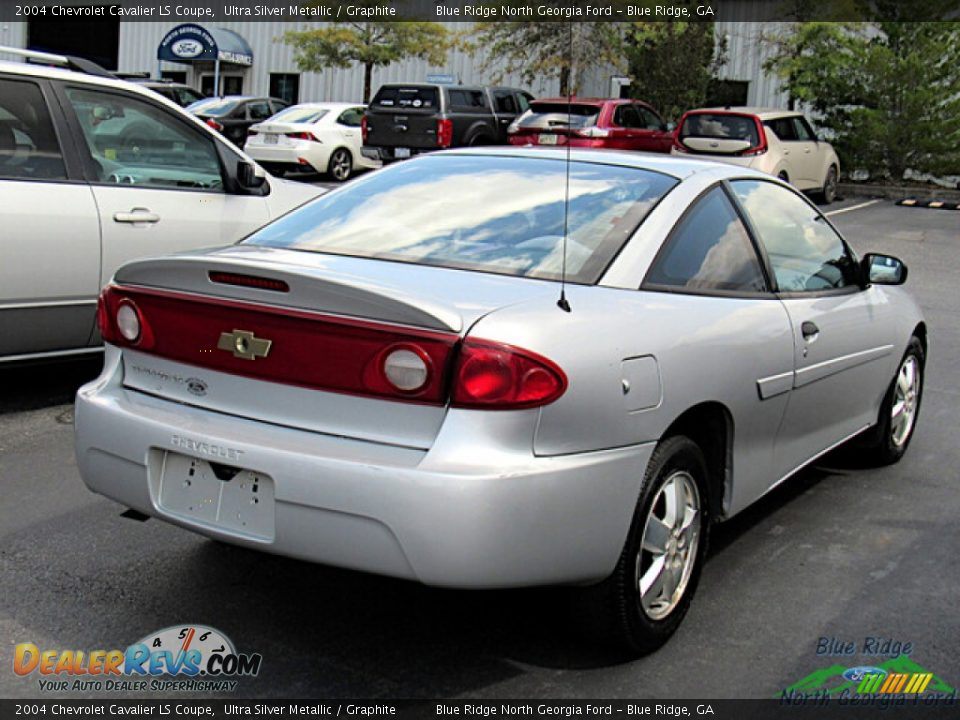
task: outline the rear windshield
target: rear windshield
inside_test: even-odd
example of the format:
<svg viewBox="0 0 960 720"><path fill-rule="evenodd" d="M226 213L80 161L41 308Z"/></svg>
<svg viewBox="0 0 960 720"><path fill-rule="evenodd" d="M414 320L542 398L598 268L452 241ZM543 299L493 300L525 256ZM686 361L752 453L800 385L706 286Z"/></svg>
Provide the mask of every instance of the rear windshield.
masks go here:
<svg viewBox="0 0 960 720"><path fill-rule="evenodd" d="M293 123L315 123L328 114L328 110L319 108L305 107L294 106L281 111L272 117L270 121Z"/></svg>
<svg viewBox="0 0 960 720"><path fill-rule="evenodd" d="M228 115L237 108L241 101L221 98L210 98L195 102L188 107L191 112L216 117L220 117Z"/></svg>
<svg viewBox="0 0 960 720"><path fill-rule="evenodd" d="M439 109L438 90L433 87L411 87L389 86L380 88L371 104L385 107L392 108Z"/></svg>
<svg viewBox="0 0 960 720"><path fill-rule="evenodd" d="M752 147L759 145L759 140L756 123L752 116L728 114L719 114L699 113L686 116L679 133L680 138L694 137L741 140L749 141Z"/></svg>
<svg viewBox="0 0 960 720"><path fill-rule="evenodd" d="M530 109L521 116L517 122L518 126L525 129L547 130L553 128L582 128L596 125L601 107L595 105L556 103L535 103L530 104Z"/></svg>
<svg viewBox="0 0 960 720"><path fill-rule="evenodd" d="M244 242L249 244L556 280L560 278L563 258L565 163L558 159L448 155L425 157L394 165L320 198L255 233ZM581 283L596 283L600 275L657 201L677 183L675 178L642 169L573 161L570 167L567 254L567 279Z"/></svg>

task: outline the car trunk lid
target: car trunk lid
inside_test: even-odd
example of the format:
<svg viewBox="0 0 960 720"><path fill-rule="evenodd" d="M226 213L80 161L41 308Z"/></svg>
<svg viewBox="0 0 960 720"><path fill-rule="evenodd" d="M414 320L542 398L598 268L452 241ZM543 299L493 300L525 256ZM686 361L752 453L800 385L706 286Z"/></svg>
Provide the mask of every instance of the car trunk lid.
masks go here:
<svg viewBox="0 0 960 720"><path fill-rule="evenodd" d="M488 312L553 290L551 283L414 265L399 274L396 263L238 245L232 248L131 264L119 270L113 285L121 300L107 302L105 312L115 312L118 302L133 302L143 319L143 336L134 346L124 342L125 384L129 388L208 409L301 429L415 448L429 448L445 417L450 369L462 337L473 323ZM385 385L378 371L386 354L398 348L420 353L429 367L429 381L416 392L405 394ZM457 302L440 299L457 296Z"/></svg>

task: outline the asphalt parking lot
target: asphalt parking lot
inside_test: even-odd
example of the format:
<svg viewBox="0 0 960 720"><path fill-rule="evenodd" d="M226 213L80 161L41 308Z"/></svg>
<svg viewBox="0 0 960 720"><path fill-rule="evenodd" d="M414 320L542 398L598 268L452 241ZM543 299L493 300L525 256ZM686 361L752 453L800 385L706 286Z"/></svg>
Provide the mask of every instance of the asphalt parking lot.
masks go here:
<svg viewBox="0 0 960 720"><path fill-rule="evenodd" d="M913 445L899 466L858 470L838 454L796 476L715 532L710 558L690 613L671 643L651 657L625 663L588 645L574 630L576 620L563 592L552 590L469 592L439 590L227 547L154 520L143 523L119 517L123 508L85 490L73 458L71 401L75 388L98 372L98 360L0 370L0 636L0 697L40 696L36 678L19 678L10 670L14 644L28 641L49 649L119 649L155 630L182 623L203 623L224 631L242 651L263 654L260 676L243 681L236 696L405 698L416 697L554 698L558 697L767 698L828 665L875 665L887 658L860 653L867 637L911 644L910 659L954 687L960 686L958 588L960 584L960 492L960 394L955 381L960 375L960 291L960 212L902 208L883 200L858 208L865 201L850 199L831 207L832 219L861 253L871 250L896 254L911 268L908 283L927 315L931 348L923 407ZM855 658L816 655L822 637L856 645Z"/></svg>

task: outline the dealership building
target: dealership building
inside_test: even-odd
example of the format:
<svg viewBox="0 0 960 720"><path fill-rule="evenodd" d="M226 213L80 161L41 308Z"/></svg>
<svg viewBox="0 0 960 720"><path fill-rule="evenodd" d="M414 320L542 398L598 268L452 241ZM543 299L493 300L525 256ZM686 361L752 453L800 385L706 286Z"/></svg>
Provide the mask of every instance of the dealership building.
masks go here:
<svg viewBox="0 0 960 720"><path fill-rule="evenodd" d="M88 20L76 19L39 18L26 22L11 22L0 25L0 44L86 57L114 71L147 73L187 84L207 95L220 94L270 95L292 102L321 101L361 101L364 75L361 67L304 73L297 68L292 49L281 41L284 32L318 26L322 23L217 21L197 23L120 21L107 16ZM723 4L715 24L718 40L726 43L728 60L719 73L724 104L783 106L786 99L775 79L762 72L766 49L761 34L771 32L771 24L738 20L755 16L756 0L740 0ZM416 59L407 59L373 71L373 85L394 81L422 81L435 74L450 77L464 84L490 84L492 74L479 71L484 57L452 49L441 67ZM627 92L617 68L595 66L582 69L579 94L586 96L610 96ZM507 73L500 84L525 88L537 96L558 94L557 79L537 79L532 85ZM445 23L452 32L468 30L471 23Z"/></svg>

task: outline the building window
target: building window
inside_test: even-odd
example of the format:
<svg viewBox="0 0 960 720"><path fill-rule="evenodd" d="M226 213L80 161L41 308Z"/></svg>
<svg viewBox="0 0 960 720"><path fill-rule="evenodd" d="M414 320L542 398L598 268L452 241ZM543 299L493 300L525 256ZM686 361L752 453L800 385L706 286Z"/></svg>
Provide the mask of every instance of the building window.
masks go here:
<svg viewBox="0 0 960 720"><path fill-rule="evenodd" d="M162 79L168 80L175 83L186 84L187 73L184 71L171 71L163 70L161 74Z"/></svg>
<svg viewBox="0 0 960 720"><path fill-rule="evenodd" d="M239 95L243 94L243 77L238 75L221 75L220 80L220 96L235 95ZM214 95L214 75L210 74L206 74L201 77L201 92L204 96L209 97Z"/></svg>
<svg viewBox="0 0 960 720"><path fill-rule="evenodd" d="M709 85L705 106L710 107L743 106L748 104L749 81L723 80L712 80Z"/></svg>
<svg viewBox="0 0 960 720"><path fill-rule="evenodd" d="M269 93L271 97L281 99L292 105L297 103L299 99L299 85L300 75L291 73L270 73Z"/></svg>

